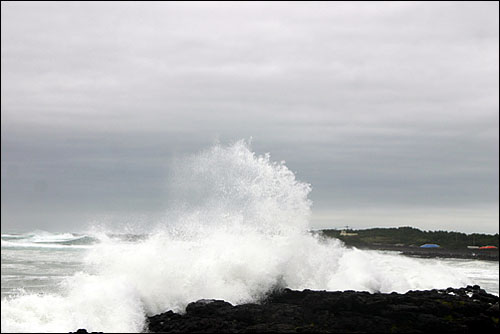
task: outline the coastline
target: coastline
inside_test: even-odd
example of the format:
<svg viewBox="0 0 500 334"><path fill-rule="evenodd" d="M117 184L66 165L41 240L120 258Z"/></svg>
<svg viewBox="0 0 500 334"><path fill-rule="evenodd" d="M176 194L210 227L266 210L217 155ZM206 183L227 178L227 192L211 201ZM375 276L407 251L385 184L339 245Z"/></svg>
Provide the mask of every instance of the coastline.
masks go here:
<svg viewBox="0 0 500 334"><path fill-rule="evenodd" d="M147 318L145 333L247 333L256 332L279 333L390 333L435 333L487 333L498 332L500 315L499 304L499 297L488 293L477 285L462 288L454 288L426 290L414 290L401 294L395 292L389 293L376 293L349 291L322 291L304 290L300 291L283 288L274 290L259 302L233 305L223 300L204 299L189 303L184 313L176 313L170 310ZM89 333L84 329L77 329L74 333Z"/></svg>
<svg viewBox="0 0 500 334"><path fill-rule="evenodd" d="M388 245L375 245L371 244L367 245L358 245L354 246L346 243L346 247L370 250L397 251L406 256L425 258L448 258L471 259L494 261L499 261L499 253L498 249L487 249L483 250L475 249L457 249L435 248L425 248L404 246Z"/></svg>
<svg viewBox="0 0 500 334"><path fill-rule="evenodd" d="M311 231L313 233L326 238L335 238L341 240L346 247L354 247L360 249L394 251L400 252L402 255L427 258L446 258L475 259L491 261L499 261L499 238L498 234L490 234L478 233L466 234L461 232L449 231L424 231L414 227L406 226L401 226L403 227L356 229L327 229ZM492 249L480 249L481 246L492 246ZM420 247L426 244L430 244L436 247Z"/></svg>

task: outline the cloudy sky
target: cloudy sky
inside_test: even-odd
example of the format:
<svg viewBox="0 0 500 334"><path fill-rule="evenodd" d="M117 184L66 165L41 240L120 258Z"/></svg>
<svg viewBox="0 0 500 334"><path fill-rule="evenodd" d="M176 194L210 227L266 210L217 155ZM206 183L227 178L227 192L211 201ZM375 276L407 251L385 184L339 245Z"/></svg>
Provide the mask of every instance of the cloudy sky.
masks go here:
<svg viewBox="0 0 500 334"><path fill-rule="evenodd" d="M160 220L166 207L168 170L172 159L203 150L218 140L223 143L253 137L253 148L258 154L270 152L273 160L285 160L300 180L312 183L313 228L350 226L354 228L412 225L423 229L497 233L499 214L499 2L275 3L155 3L1 2L1 206L2 232L41 229L52 231L79 231L94 223L121 224L148 223Z"/></svg>

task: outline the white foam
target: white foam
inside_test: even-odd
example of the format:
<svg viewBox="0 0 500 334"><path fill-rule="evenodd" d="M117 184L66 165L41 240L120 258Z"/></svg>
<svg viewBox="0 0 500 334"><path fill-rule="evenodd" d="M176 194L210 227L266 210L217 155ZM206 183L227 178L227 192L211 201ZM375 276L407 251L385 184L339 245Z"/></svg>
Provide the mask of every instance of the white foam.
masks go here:
<svg viewBox="0 0 500 334"><path fill-rule="evenodd" d="M43 232L45 233L40 233L34 234L29 237L29 240L32 242L39 243L43 243L60 242L76 240L84 237L85 236L81 236L75 235L71 233L61 233L53 234L49 232Z"/></svg>

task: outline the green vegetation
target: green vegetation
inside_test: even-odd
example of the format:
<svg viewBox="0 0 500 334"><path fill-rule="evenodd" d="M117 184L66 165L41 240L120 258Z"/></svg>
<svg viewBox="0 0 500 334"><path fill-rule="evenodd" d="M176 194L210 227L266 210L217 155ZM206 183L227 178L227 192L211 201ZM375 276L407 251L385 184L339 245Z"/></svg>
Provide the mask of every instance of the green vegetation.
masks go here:
<svg viewBox="0 0 500 334"><path fill-rule="evenodd" d="M375 228L363 230L348 230L349 233L358 233L354 235L345 236L341 235L341 230L332 229L317 231L327 237L334 237L339 239L352 246L384 245L413 246L417 247L423 244L430 243L439 244L441 248L452 249L462 249L468 246L483 246L490 245L499 247L499 234L492 235L486 234L467 234L458 232L440 231L423 231L416 228L408 227L401 227L397 228Z"/></svg>

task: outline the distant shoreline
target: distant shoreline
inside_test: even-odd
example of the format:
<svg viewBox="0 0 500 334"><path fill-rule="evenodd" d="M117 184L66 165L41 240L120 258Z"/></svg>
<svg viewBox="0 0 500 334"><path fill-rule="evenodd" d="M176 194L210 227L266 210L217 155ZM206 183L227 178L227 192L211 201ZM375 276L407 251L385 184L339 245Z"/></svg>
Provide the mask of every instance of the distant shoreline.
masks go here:
<svg viewBox="0 0 500 334"><path fill-rule="evenodd" d="M449 231L423 231L413 227L383 228L375 228L360 230L349 229L346 225L346 229L331 229L312 231L312 233L328 238L335 238L340 240L348 247L355 247L361 249L384 250L401 252L403 255L420 257L425 258L449 258L476 259L494 261L499 261L499 255L498 249L499 243L499 234L491 235L475 233L471 234ZM488 249L479 249L480 246L493 246L498 248ZM436 247L426 248L421 246L425 244L432 244Z"/></svg>
<svg viewBox="0 0 500 334"><path fill-rule="evenodd" d="M448 258L471 259L493 261L499 261L499 253L498 249L487 250L471 249L456 249L434 248L426 248L402 246L386 245L369 245L357 246L347 245L347 247L354 247L359 249L363 249L389 251L399 251L403 255L424 258Z"/></svg>

